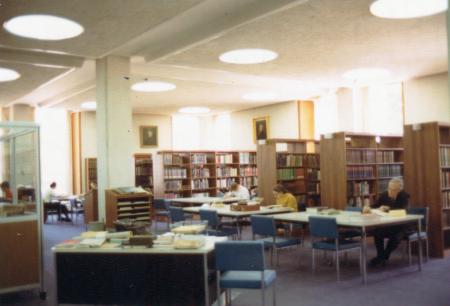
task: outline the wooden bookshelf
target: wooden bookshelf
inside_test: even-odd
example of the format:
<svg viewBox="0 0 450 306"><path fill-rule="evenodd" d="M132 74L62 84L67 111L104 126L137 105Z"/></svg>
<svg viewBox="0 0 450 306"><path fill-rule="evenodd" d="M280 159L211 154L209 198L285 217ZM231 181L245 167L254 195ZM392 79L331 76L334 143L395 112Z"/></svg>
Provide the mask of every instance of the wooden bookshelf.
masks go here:
<svg viewBox="0 0 450 306"><path fill-rule="evenodd" d="M96 189L92 189L84 195L84 221L86 225L90 222L98 221L98 190Z"/></svg>
<svg viewBox="0 0 450 306"><path fill-rule="evenodd" d="M416 207L429 206L429 222L428 228L430 243L430 255L436 257L442 257L450 255L450 123L431 122L421 124L405 126L405 183L406 189L411 195L411 204Z"/></svg>
<svg viewBox="0 0 450 306"><path fill-rule="evenodd" d="M360 134L344 132L340 132L329 135L323 135L321 139L321 157L320 162L322 174L321 186L322 190L321 196L323 205L343 210L347 206L361 206L365 203L373 204L379 194L387 189L387 185L390 179L403 176L403 139L399 136L379 136L368 134Z"/></svg>
<svg viewBox="0 0 450 306"><path fill-rule="evenodd" d="M135 164L135 186L138 187L140 186L150 191L154 190L153 189L153 163L151 154L134 154Z"/></svg>
<svg viewBox="0 0 450 306"><path fill-rule="evenodd" d="M85 161L85 184L86 192L90 191L92 189L91 187L91 183L95 183L97 186L97 158L86 158Z"/></svg>
<svg viewBox="0 0 450 306"><path fill-rule="evenodd" d="M150 193L128 194L120 194L113 189L105 190L106 219L106 225L109 229L114 227L114 221L118 220L129 219L137 221L146 221L150 222L151 218L152 195Z"/></svg>
<svg viewBox="0 0 450 306"><path fill-rule="evenodd" d="M270 139L264 144L257 145L257 164L259 172L258 187L259 196L264 197L264 203L268 205L274 204L275 200L272 190L274 185L278 184L282 184L297 197L299 203L304 203L310 206L320 204L320 166L319 143L312 140L278 139Z"/></svg>
<svg viewBox="0 0 450 306"><path fill-rule="evenodd" d="M221 188L229 188L232 182L237 182L249 188L257 185L256 152L246 151L239 152L237 151L161 151L155 156L154 165L154 191L156 197L174 198L175 197L190 197L198 195L211 196L216 196L218 192Z"/></svg>

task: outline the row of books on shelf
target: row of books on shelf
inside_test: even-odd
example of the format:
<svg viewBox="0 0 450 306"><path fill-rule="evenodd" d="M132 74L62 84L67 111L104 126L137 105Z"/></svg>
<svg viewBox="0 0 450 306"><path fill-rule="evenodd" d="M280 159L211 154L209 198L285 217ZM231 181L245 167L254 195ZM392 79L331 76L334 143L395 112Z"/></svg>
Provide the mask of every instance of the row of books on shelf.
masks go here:
<svg viewBox="0 0 450 306"><path fill-rule="evenodd" d="M450 209L450 191L444 191L446 192L442 192L442 207L446 209Z"/></svg>
<svg viewBox="0 0 450 306"><path fill-rule="evenodd" d="M395 159L395 152L393 151L377 151L376 154L376 159L378 163L392 163L397 162Z"/></svg>
<svg viewBox="0 0 450 306"><path fill-rule="evenodd" d="M277 174L278 180L286 180L299 179L303 179L304 177L304 169L302 168L288 168L284 169L277 169Z"/></svg>
<svg viewBox="0 0 450 306"><path fill-rule="evenodd" d="M216 163L224 164L233 163L233 154L219 154L221 155L216 155Z"/></svg>
<svg viewBox="0 0 450 306"><path fill-rule="evenodd" d="M248 188L259 185L258 184L258 180L257 177L253 176L249 176L251 177L246 177L240 178L240 184L245 187Z"/></svg>
<svg viewBox="0 0 450 306"><path fill-rule="evenodd" d="M137 186L139 186L148 187L153 185L153 177L151 176L142 176L137 178L136 177L136 182Z"/></svg>
<svg viewBox="0 0 450 306"><path fill-rule="evenodd" d="M244 167L240 167L239 170L240 176L257 176L258 174L257 168L255 167L248 166Z"/></svg>
<svg viewBox="0 0 450 306"><path fill-rule="evenodd" d="M309 193L313 193L320 194L320 183L316 182L308 182L307 185L307 192Z"/></svg>
<svg viewBox="0 0 450 306"><path fill-rule="evenodd" d="M256 155L255 153L243 152L239 152L239 163L242 164L256 164Z"/></svg>
<svg viewBox="0 0 450 306"><path fill-rule="evenodd" d="M164 171L164 178L168 179L175 178L187 178L187 169L183 168L165 168Z"/></svg>
<svg viewBox="0 0 450 306"><path fill-rule="evenodd" d="M221 168L216 168L216 176L219 177L225 177L234 176L238 176L238 170L237 168L229 167L219 167Z"/></svg>
<svg viewBox="0 0 450 306"><path fill-rule="evenodd" d="M347 184L347 194L350 196L360 196L369 195L371 192L369 183L366 181L362 181L364 182L355 182Z"/></svg>
<svg viewBox="0 0 450 306"><path fill-rule="evenodd" d="M280 167L302 167L303 165L303 157L302 155L284 154L277 154L277 166Z"/></svg>
<svg viewBox="0 0 450 306"><path fill-rule="evenodd" d="M196 153L191 155L191 163L194 164L204 164L210 162L209 160L208 162L208 154L206 154L200 153L202 154Z"/></svg>
<svg viewBox="0 0 450 306"><path fill-rule="evenodd" d="M175 180L171 181L167 181L163 184L165 184L165 189L168 190L179 190L183 189L183 185L181 180Z"/></svg>
<svg viewBox="0 0 450 306"><path fill-rule="evenodd" d="M194 189L206 189L210 187L208 179L202 179L198 180L192 180L191 183L191 188Z"/></svg>
<svg viewBox="0 0 450 306"><path fill-rule="evenodd" d="M378 176L381 177L388 177L401 176L402 174L402 166L400 165L381 165L379 166L378 167Z"/></svg>
<svg viewBox="0 0 450 306"><path fill-rule="evenodd" d="M313 154L315 155L309 154L305 156L306 160L306 163L307 167L313 167L317 168L320 167L320 158L319 154Z"/></svg>
<svg viewBox="0 0 450 306"><path fill-rule="evenodd" d="M320 170L318 169L307 169L307 179L310 180L318 180L316 181L320 180Z"/></svg>
<svg viewBox="0 0 450 306"><path fill-rule="evenodd" d="M196 168L192 169L192 177L195 178L205 178L210 177L210 169L208 168Z"/></svg>
<svg viewBox="0 0 450 306"><path fill-rule="evenodd" d="M136 159L135 164L136 166L145 167L150 167L152 166L152 162L151 159Z"/></svg>
<svg viewBox="0 0 450 306"><path fill-rule="evenodd" d="M176 164L180 164L185 163L188 161L184 159L185 157L184 155L172 154L163 154L163 164L167 165Z"/></svg>
<svg viewBox="0 0 450 306"><path fill-rule="evenodd" d="M441 174L441 187L444 188L450 188L450 171L442 171Z"/></svg>
<svg viewBox="0 0 450 306"><path fill-rule="evenodd" d="M236 180L231 178L228 178L224 179L217 179L216 182L216 187L219 188L229 188L232 183L236 182Z"/></svg>
<svg viewBox="0 0 450 306"><path fill-rule="evenodd" d="M306 191L306 186L305 181L301 180L297 181L287 181L282 183L283 185L287 190L295 195L301 193L305 193Z"/></svg>
<svg viewBox="0 0 450 306"><path fill-rule="evenodd" d="M347 166L347 178L350 179L356 179L373 178L374 176L374 168L371 166Z"/></svg>
<svg viewBox="0 0 450 306"><path fill-rule="evenodd" d="M374 204L374 200L370 197L365 197L357 196L355 197L350 197L348 201L347 205L351 207L359 207L361 208L365 206L371 206Z"/></svg>
<svg viewBox="0 0 450 306"><path fill-rule="evenodd" d="M440 149L440 163L442 167L450 167L450 148L448 147L443 147L441 148Z"/></svg>
<svg viewBox="0 0 450 306"><path fill-rule="evenodd" d="M152 175L152 170L151 168L135 167L135 174L139 176L148 175Z"/></svg>
<svg viewBox="0 0 450 306"><path fill-rule="evenodd" d="M376 151L372 150L354 150L348 149L346 153L347 155L347 162L350 163L375 163L376 159L376 154L375 156Z"/></svg>

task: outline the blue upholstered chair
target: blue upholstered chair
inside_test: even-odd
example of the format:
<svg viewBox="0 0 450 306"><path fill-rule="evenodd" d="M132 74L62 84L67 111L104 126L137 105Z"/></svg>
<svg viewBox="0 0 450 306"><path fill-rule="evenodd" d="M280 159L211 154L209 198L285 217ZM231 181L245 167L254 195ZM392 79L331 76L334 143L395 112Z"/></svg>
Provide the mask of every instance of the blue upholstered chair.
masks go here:
<svg viewBox="0 0 450 306"><path fill-rule="evenodd" d="M414 232L412 233L408 233L404 239L407 244L407 248L409 264L410 266L412 262L411 246L413 242L417 242L419 239L419 234L421 240L425 240L426 244L426 259L429 260L429 244L427 230L428 223L429 207L417 207L413 208L407 208L407 214L418 215L422 215L423 217L421 224L421 233Z"/></svg>
<svg viewBox="0 0 450 306"><path fill-rule="evenodd" d="M158 221L161 218L167 222L167 228L169 224L170 214L168 209L169 207L169 202L164 199L154 199L153 201L153 205L156 219L155 222L155 229L157 229Z"/></svg>
<svg viewBox="0 0 450 306"><path fill-rule="evenodd" d="M170 206L168 210L169 211L170 219L171 223L173 223L185 221L185 216L183 208L179 207Z"/></svg>
<svg viewBox="0 0 450 306"><path fill-rule="evenodd" d="M336 256L336 262L337 280L340 281L339 253L346 252L352 250L360 250L360 269L362 273L362 247L360 242L355 241L343 238L341 238L338 229L336 219L328 217L311 217L309 219L312 249L312 268L314 273L316 268L315 261L315 250L321 250L335 252Z"/></svg>
<svg viewBox="0 0 450 306"><path fill-rule="evenodd" d="M273 253L275 253L276 261L278 265L278 248L288 247L301 244L302 240L300 238L296 238L278 237L274 218L269 216L253 215L251 217L251 221L253 240L254 240L256 236L261 236L264 243L265 248L271 248L271 265L273 262Z"/></svg>
<svg viewBox="0 0 450 306"><path fill-rule="evenodd" d="M210 209L200 209L199 211L200 219L208 222L208 227L207 232L206 230L207 235L220 236L232 236L236 237L238 234L237 227L230 226L226 224L221 223L216 210Z"/></svg>
<svg viewBox="0 0 450 306"><path fill-rule="evenodd" d="M273 305L276 305L276 290L275 286L276 274L275 270L269 270L265 268L264 251L264 243L261 241L226 241L215 243L215 256L217 275L217 290L220 294L222 288L225 289L227 304L230 300L231 293L231 289L235 288L248 289L261 289L262 305L265 305L265 289L271 285L273 290ZM221 299L218 293L218 305L221 306Z"/></svg>

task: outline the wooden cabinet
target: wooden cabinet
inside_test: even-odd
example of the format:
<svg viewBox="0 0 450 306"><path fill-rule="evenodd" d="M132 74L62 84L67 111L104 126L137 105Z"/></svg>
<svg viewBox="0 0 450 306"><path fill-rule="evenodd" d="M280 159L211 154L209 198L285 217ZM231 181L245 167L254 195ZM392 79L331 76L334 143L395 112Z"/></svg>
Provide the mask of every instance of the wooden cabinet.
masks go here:
<svg viewBox="0 0 450 306"><path fill-rule="evenodd" d="M114 221L124 219L129 219L137 221L151 221L151 211L152 195L147 193L131 194L121 194L113 189L105 190L106 214L106 226L110 228L114 227Z"/></svg>
<svg viewBox="0 0 450 306"><path fill-rule="evenodd" d="M84 201L85 199L84 206L84 221L86 225L90 222L98 221L98 190L96 189L92 189L84 195Z"/></svg>
<svg viewBox="0 0 450 306"><path fill-rule="evenodd" d="M40 286L40 268L38 226L36 219L31 221L5 222L0 222L0 261L2 264L0 271L0 293L14 291L20 288L36 288Z"/></svg>
<svg viewBox="0 0 450 306"><path fill-rule="evenodd" d="M257 178L258 174L256 164L256 152L252 151L161 151L155 156L154 165L154 189L155 197L175 198L178 197L191 197L196 195L209 196L216 196L222 188L229 188L232 182L237 182L249 189L257 185Z"/></svg>
<svg viewBox="0 0 450 306"><path fill-rule="evenodd" d="M270 139L264 144L257 145L257 164L259 172L259 177L258 190L259 196L263 197L265 205L270 205L275 203L275 201L272 190L276 184L282 184L296 197L299 203L304 203L311 206L320 204L320 168L319 143L312 140L278 139Z"/></svg>
<svg viewBox="0 0 450 306"><path fill-rule="evenodd" d="M390 179L403 176L403 159L404 153L402 136L378 136L374 135L341 132L322 136L321 141L321 151L320 166L322 174L321 184L322 190L322 203L327 206L342 210L347 206L361 206L365 204L371 204L375 201L379 194L387 189L387 185Z"/></svg>
<svg viewBox="0 0 450 306"><path fill-rule="evenodd" d="M430 243L430 255L437 257L441 257L450 255L450 123L446 123L432 122L405 126L405 184L406 190L411 194L411 205L418 207L429 206L429 220L428 227Z"/></svg>
<svg viewBox="0 0 450 306"><path fill-rule="evenodd" d="M85 184L86 184L85 188L86 192L90 191L92 189L91 185L93 184L97 185L97 159L95 158L86 158L85 161Z"/></svg>

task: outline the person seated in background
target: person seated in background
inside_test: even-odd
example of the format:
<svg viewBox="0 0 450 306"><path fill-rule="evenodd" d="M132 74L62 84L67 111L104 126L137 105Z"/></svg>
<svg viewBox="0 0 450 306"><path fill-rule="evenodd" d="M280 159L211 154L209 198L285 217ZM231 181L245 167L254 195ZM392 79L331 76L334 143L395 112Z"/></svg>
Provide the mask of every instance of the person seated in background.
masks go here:
<svg viewBox="0 0 450 306"><path fill-rule="evenodd" d="M250 188L249 191L250 195L250 199L253 199L258 198L258 187L256 186L254 186Z"/></svg>
<svg viewBox="0 0 450 306"><path fill-rule="evenodd" d="M280 205L284 207L290 208L294 211L298 211L298 206L296 198L286 189L286 187L280 184L278 184L273 187L273 192L276 202L277 205Z"/></svg>
<svg viewBox="0 0 450 306"><path fill-rule="evenodd" d="M8 181L3 181L5 182L2 182L0 186L1 186L2 194L3 192L3 197L2 197L4 201L12 202L13 199L13 195L11 189L10 190L10 185Z"/></svg>
<svg viewBox="0 0 450 306"><path fill-rule="evenodd" d="M228 192L225 196L225 198L233 197L244 200L249 200L250 198L250 194L247 188L237 183L233 182L230 186L230 192Z"/></svg>
<svg viewBox="0 0 450 306"><path fill-rule="evenodd" d="M388 260L391 254L399 244L406 233L408 228L403 225L396 225L398 226L393 226L377 229L373 232L375 245L377 252L377 256L370 261L370 266L374 267L381 264L384 265ZM372 208L377 208L385 212L389 211L391 209L407 209L410 195L403 190L403 180L400 178L394 178L389 181L387 191L381 193ZM385 248L384 239L388 237L388 242Z"/></svg>
<svg viewBox="0 0 450 306"><path fill-rule="evenodd" d="M50 184L50 188L45 192L43 200L45 206L45 203L56 204L61 213L65 216L62 220L63 221L71 222L71 220L69 216L69 212L66 206L61 203L59 199L61 197L57 195L56 190L57 185L55 181ZM60 218L59 221L61 221Z"/></svg>
<svg viewBox="0 0 450 306"><path fill-rule="evenodd" d="M228 192L228 189L226 188L219 188L219 189L217 193L217 197L223 198Z"/></svg>

